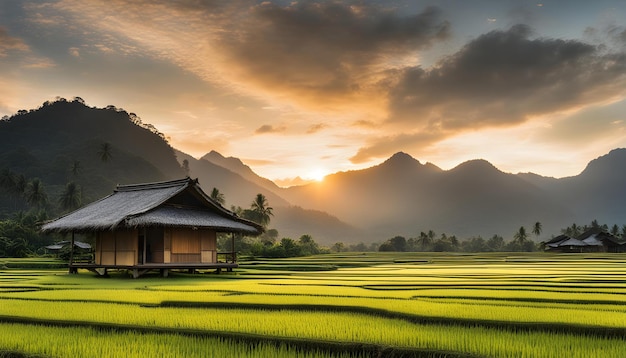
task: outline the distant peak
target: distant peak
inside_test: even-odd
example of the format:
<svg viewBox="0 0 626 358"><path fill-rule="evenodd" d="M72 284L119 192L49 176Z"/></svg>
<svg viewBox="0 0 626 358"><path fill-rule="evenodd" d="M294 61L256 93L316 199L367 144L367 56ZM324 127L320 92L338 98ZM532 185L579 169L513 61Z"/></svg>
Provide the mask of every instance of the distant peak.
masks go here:
<svg viewBox="0 0 626 358"><path fill-rule="evenodd" d="M462 163L457 166L452 170L492 170L501 171L498 169L492 164L488 161L483 159L473 159L475 160L470 160Z"/></svg>
<svg viewBox="0 0 626 358"><path fill-rule="evenodd" d="M589 175L593 173L598 173L602 172L607 173L614 173L617 168L622 168L626 160L626 148L618 148L612 150L607 154L601 156L595 159L591 160L581 174L584 175Z"/></svg>
<svg viewBox="0 0 626 358"><path fill-rule="evenodd" d="M384 162L386 163L390 163L409 164L420 164L420 162L408 154L404 152L397 152Z"/></svg>
<svg viewBox="0 0 626 358"><path fill-rule="evenodd" d="M202 159L217 158L221 159L225 159L225 157L221 154L218 152L214 150L211 150L211 151L203 156Z"/></svg>

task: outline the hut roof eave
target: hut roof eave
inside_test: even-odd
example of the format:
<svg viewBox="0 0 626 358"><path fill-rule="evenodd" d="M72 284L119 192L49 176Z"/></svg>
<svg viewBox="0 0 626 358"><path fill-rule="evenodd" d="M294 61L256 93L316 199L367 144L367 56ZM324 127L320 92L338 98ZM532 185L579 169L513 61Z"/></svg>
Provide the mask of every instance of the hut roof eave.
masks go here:
<svg viewBox="0 0 626 358"><path fill-rule="evenodd" d="M114 230L121 228L159 225L166 226L180 227L185 226L209 228L229 232L239 232L253 235L257 235L263 232L263 228L256 223L240 218L213 201L200 189L196 180L186 179L164 182L118 186L114 193L66 215L42 225L41 232L82 232ZM168 200L185 190L192 190L201 195L203 206L192 209L175 208L167 204Z"/></svg>

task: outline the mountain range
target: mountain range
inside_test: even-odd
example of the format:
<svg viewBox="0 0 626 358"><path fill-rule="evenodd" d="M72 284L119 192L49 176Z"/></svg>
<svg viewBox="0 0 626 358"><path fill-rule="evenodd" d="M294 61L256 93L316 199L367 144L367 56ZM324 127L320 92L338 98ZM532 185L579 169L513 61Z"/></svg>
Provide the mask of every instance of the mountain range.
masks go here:
<svg viewBox="0 0 626 358"><path fill-rule="evenodd" d="M617 149L590 162L578 176L557 179L530 173L512 174L501 171L485 160L471 160L447 171L429 163L422 163L405 153L399 152L380 164L366 169L329 174L323 181L284 188L258 175L240 160L212 151L201 158L195 158L171 147L154 127L144 124L133 114L112 106L103 109L86 106L81 99L49 101L36 110L24 111L0 121L0 168L42 179L51 197L59 194L67 181L76 181L84 190L84 202L88 202L110 193L118 182L124 184L179 178L187 174L198 179L207 194L214 187L224 194L227 206L249 207L256 193L263 193L275 211L270 226L278 230L280 237L298 238L302 234L311 234L319 243L347 242L380 242L397 235L416 237L422 231L432 230L461 238L480 235L486 238L498 233L508 240L523 225L529 230L535 222L541 222L545 231L541 237L548 238L573 223L586 224L595 219L609 225L626 223L626 149ZM105 161L99 154L104 143L109 143L112 157ZM8 200L0 200L0 215L8 215L11 209ZM180 165L185 159L188 164L188 173ZM80 171L69 169L79 163Z"/></svg>

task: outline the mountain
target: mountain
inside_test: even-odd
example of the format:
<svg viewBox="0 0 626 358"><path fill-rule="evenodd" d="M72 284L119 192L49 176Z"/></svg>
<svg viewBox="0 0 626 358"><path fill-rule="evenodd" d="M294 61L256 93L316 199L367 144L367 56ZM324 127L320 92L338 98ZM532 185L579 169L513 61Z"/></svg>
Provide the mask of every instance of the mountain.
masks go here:
<svg viewBox="0 0 626 358"><path fill-rule="evenodd" d="M11 117L0 120L0 168L30 178L39 177L45 185L52 204L56 204L58 195L68 181L73 181L81 185L84 203L109 194L118 183L132 183L180 178L184 173L177 162L173 149L162 136L150 126L142 125L136 116L125 111L111 106L106 108L94 108L86 106L80 99L69 101L61 99L55 102L46 102L37 110L21 111ZM106 142L109 148L110 158L104 162L101 158L102 147Z"/></svg>
<svg viewBox="0 0 626 358"><path fill-rule="evenodd" d="M335 242L342 241L357 241L361 236L359 230L322 211L310 210L292 205L278 194L280 188L274 184L270 185L271 181L258 176L238 159L234 158L225 158L216 152L211 152L200 159L196 159L177 150L177 156L180 162L188 160L190 170L189 174L193 177L197 177L202 187L208 194L214 187L224 194L227 208L232 205L244 208L249 208L252 201L258 192L265 195L269 204L273 208L274 215L269 226L278 230L280 237L288 237L296 239L305 234L311 235L318 243L330 245Z"/></svg>
<svg viewBox="0 0 626 358"><path fill-rule="evenodd" d="M27 178L41 178L53 207L58 205L58 198L66 183L72 181L81 185L84 204L109 194L116 184L147 182L178 178L188 175L198 178L208 194L214 186L225 195L227 208L233 205L248 208L256 194L263 193L274 210L271 226L279 231L279 236L295 238L308 233L321 243L382 241L394 236L417 237L421 231L431 230L464 238L477 235L488 237L498 233L508 239L523 225L529 230L536 221L542 222L545 238L558 233L560 229L575 223L583 225L597 219L600 223L626 225L626 149L616 149L590 162L579 175L557 179L529 173L516 174L504 173L485 160L471 160L447 171L429 163L423 163L401 151L380 164L366 169L332 174L320 182L286 188L282 188L255 173L238 158L226 158L213 150L200 160L173 149L154 127L144 124L133 114L114 107L96 108L86 106L81 99L45 102L39 109L24 111L0 121L0 168L3 180L6 172L22 174ZM5 217L27 206L18 203L15 195L0 186L0 216ZM101 150L107 143L111 158L103 161ZM189 165L188 174L180 165L185 159Z"/></svg>
<svg viewBox="0 0 626 358"><path fill-rule="evenodd" d="M254 172L253 172L251 168L243 163L240 159L232 157L227 158L215 151L211 151L202 157L201 159L212 163L227 169L238 174L245 179L253 183L270 191L278 191L279 187L275 183L268 179L261 177Z"/></svg>
<svg viewBox="0 0 626 358"><path fill-rule="evenodd" d="M495 234L505 235L514 233L521 225L529 227L536 221L541 221L547 230L558 229L558 225L565 222L570 215L566 207L549 199L542 189L512 174L503 173L485 160L475 160L464 163L451 170L445 171L431 164L423 164L404 153L398 153L379 165L365 170L339 173L328 176L323 182L284 189L284 197L298 205L308 204L310 208L326 211L352 225L363 229L370 240L399 235L414 237L422 231L432 230L465 237L473 235L491 236Z"/></svg>
<svg viewBox="0 0 626 358"><path fill-rule="evenodd" d="M398 153L379 165L363 170L343 172L329 175L321 182L282 189L283 196L292 203L313 209L325 211L340 218L357 227L365 227L374 222L378 225L393 226L397 224L399 215L414 208L412 197L414 200L425 199L429 194L421 189L428 186L435 174L442 170L431 164L421 164L416 160L403 153Z"/></svg>
<svg viewBox="0 0 626 358"><path fill-rule="evenodd" d="M226 203L229 208L231 205L240 206L243 208L249 208L255 196L259 193L265 195L271 206L289 206L290 204L284 199L272 191L248 179L237 172L205 159L196 159L182 152L177 151L177 156L180 162L184 160L188 161L190 170L189 175L194 178L197 177L204 191L208 194L215 186L225 197Z"/></svg>
<svg viewBox="0 0 626 358"><path fill-rule="evenodd" d="M545 191L546 195L552 200L568 207L572 213L569 224L575 223L588 223L595 218L602 223L622 225L626 223L626 185L626 148L615 149L604 155L591 161L579 175L560 179L523 176L524 180L529 180Z"/></svg>

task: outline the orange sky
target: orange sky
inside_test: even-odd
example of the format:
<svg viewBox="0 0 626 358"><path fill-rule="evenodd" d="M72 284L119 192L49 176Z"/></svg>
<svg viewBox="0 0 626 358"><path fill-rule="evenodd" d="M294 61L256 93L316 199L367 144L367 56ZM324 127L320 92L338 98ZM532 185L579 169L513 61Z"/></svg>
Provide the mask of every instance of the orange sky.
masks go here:
<svg viewBox="0 0 626 358"><path fill-rule="evenodd" d="M626 5L621 1L463 1L459 0L298 2L276 1L213 1L49 0L0 2L0 115L10 115L21 109L35 108L54 97L82 97L88 105L103 107L111 104L134 113L166 134L174 147L197 157L212 150L242 159L260 175L273 179L297 177L312 178L333 172L369 167L400 151L447 169L469 159L484 158L505 172L531 172L558 177L579 174L588 161L626 143L624 115L626 107Z"/></svg>

